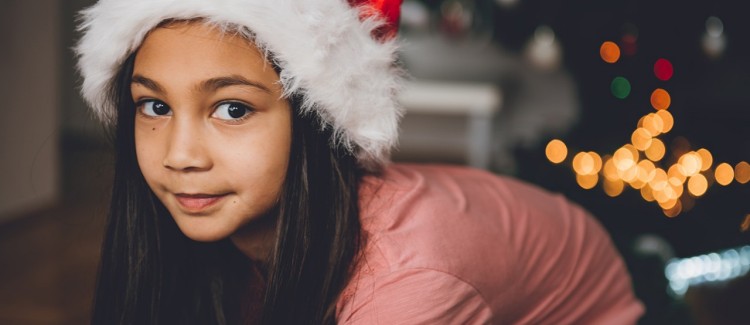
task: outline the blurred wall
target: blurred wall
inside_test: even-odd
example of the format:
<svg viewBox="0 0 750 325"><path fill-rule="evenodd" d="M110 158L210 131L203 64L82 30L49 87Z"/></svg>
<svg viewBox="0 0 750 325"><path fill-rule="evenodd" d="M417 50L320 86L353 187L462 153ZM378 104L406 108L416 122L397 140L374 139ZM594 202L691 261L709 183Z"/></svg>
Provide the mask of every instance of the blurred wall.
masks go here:
<svg viewBox="0 0 750 325"><path fill-rule="evenodd" d="M72 141L77 143L95 141L101 141L103 135L101 126L93 117L79 94L81 79L75 68L75 59L73 49L80 36L76 30L78 12L83 9L94 4L96 0L66 0L60 2L61 26L60 36L62 40L60 56L62 60L62 92L61 102L62 102L61 132L64 142L68 144Z"/></svg>
<svg viewBox="0 0 750 325"><path fill-rule="evenodd" d="M60 0L1 0L0 5L0 100L0 195L0 222L52 204L59 196L59 149L60 73Z"/></svg>

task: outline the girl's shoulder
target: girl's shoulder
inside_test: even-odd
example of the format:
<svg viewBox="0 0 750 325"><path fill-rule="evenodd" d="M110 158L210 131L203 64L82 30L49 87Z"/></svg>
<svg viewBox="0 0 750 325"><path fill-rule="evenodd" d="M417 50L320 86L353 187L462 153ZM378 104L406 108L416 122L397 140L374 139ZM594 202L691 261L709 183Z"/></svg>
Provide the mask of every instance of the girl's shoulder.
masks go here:
<svg viewBox="0 0 750 325"><path fill-rule="evenodd" d="M362 223L366 231L381 234L385 231L391 232L408 229L425 235L442 230L457 234L470 232L474 235L475 227L480 226L496 238L511 229L517 234L517 227L532 218L549 218L565 209L582 209L559 194L550 192L536 186L511 177L498 175L482 170L462 166L413 164L392 164L379 175L365 177L360 188L360 203ZM417 225L421 226L410 228L405 225Z"/></svg>
<svg viewBox="0 0 750 325"><path fill-rule="evenodd" d="M515 179L465 167L440 165L393 164L378 176L370 176L363 180L360 192L360 214L365 235L367 239L357 271L340 301L341 310L360 310L359 315L364 315L366 309L382 318L382 313L372 310L373 302L382 307L397 302L394 308L407 306L415 310L441 310L443 306L428 303L432 297L440 296L463 305L452 310L463 310L468 315L486 315L481 319L505 323L524 320L533 323L538 315L582 315L589 312L595 302L627 305L632 320L640 313L640 307L630 291L630 282L621 260L605 231L589 213L563 196ZM592 300L580 287L597 292ZM579 294L585 302L565 299ZM399 298L411 296L411 303ZM596 291L607 286L611 291ZM598 278L607 273L608 279Z"/></svg>

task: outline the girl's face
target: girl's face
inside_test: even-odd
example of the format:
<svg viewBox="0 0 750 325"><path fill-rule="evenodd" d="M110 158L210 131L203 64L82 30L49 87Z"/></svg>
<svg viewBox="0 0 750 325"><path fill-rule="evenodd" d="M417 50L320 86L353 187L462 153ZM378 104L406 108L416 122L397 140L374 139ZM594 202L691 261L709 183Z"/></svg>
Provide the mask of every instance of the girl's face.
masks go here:
<svg viewBox="0 0 750 325"><path fill-rule="evenodd" d="M169 211L184 234L195 241L213 241L228 237L270 210L276 203L286 175L291 143L291 110L288 102L281 98L282 91L278 75L255 46L240 36L222 33L199 22L174 24L153 30L145 39L135 58L131 89L136 108L135 121L135 141L138 164L149 186Z"/></svg>

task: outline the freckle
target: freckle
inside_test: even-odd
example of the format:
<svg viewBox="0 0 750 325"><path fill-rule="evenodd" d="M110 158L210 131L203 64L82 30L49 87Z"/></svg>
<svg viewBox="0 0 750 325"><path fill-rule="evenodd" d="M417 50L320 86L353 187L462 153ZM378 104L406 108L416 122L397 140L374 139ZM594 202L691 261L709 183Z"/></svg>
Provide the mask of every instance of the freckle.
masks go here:
<svg viewBox="0 0 750 325"><path fill-rule="evenodd" d="M155 128L152 128L152 131L155 131Z"/></svg>
<svg viewBox="0 0 750 325"><path fill-rule="evenodd" d="M236 201L233 200L233 204L236 204Z"/></svg>

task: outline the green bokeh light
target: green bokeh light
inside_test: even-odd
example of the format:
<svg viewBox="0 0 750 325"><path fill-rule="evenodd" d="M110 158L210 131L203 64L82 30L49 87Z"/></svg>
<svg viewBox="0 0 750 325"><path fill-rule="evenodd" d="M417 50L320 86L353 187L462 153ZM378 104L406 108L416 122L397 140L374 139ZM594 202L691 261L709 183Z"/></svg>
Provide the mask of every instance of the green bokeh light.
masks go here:
<svg viewBox="0 0 750 325"><path fill-rule="evenodd" d="M618 76L619 77L614 78L611 84L611 91L614 97L621 99L624 99L628 97L631 91L631 87L630 83L626 78Z"/></svg>

